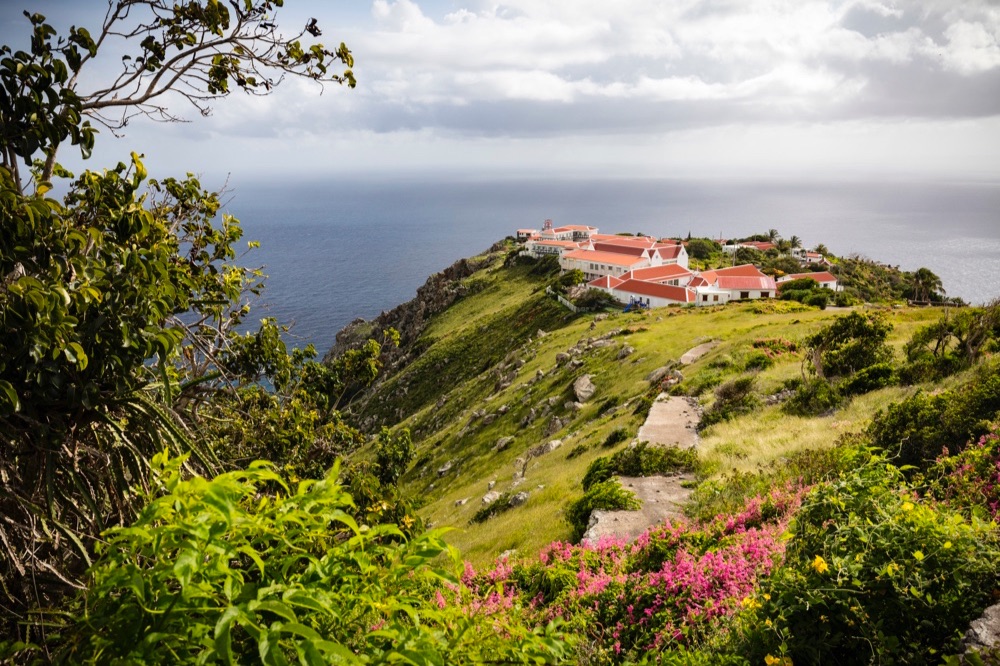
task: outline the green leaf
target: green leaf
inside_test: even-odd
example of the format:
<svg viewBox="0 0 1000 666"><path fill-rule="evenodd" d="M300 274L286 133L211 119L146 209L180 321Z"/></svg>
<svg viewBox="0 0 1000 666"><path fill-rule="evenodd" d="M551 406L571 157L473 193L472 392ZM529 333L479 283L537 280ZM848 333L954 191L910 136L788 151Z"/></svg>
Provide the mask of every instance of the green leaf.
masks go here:
<svg viewBox="0 0 1000 666"><path fill-rule="evenodd" d="M0 380L0 398L2 398L2 402L0 402L0 412L12 413L20 410L20 402L16 391L11 383L5 380Z"/></svg>
<svg viewBox="0 0 1000 666"><path fill-rule="evenodd" d="M232 652L231 627L233 623L240 614L240 609L231 606L225 610L215 626L214 639L214 646L219 659L220 659L226 664L233 664Z"/></svg>

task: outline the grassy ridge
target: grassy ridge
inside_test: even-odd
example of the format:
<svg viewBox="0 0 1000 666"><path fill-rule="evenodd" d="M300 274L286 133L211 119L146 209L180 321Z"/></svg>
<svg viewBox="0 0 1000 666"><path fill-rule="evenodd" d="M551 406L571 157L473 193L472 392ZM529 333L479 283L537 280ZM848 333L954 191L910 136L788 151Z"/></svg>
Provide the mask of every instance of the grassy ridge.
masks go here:
<svg viewBox="0 0 1000 666"><path fill-rule="evenodd" d="M701 401L711 403L711 385L739 373L754 340L781 337L798 343L843 312L772 303L749 303L702 309L665 308L641 313L573 316L543 294L544 281L525 268L496 265L469 278L480 285L431 322L421 340L422 356L379 389L381 395L368 404L388 418L388 403L402 410L399 425L413 431L417 458L404 480L411 494L425 504L422 513L433 525L458 528L448 536L469 560L479 565L512 548L529 555L553 540L569 538L571 530L562 513L567 503L583 494L580 482L591 461L614 450L600 445L616 427L636 432L645 417L633 411L650 387L645 377L705 340L718 340L719 346L685 369L683 390L701 392ZM874 411L912 391L895 387L860 397L833 415L813 418L788 417L774 405L703 431L699 451L703 479L718 479L734 470L751 471L803 450L829 448L843 432L860 429ZM492 481L497 492L512 490L515 474L523 469L525 478L515 489L531 493L527 503L479 524L470 523ZM775 393L801 373L802 355L782 354L772 366L756 374L761 394ZM916 328L939 316L934 311L896 308L886 312L894 327L889 342L898 350ZM585 374L591 375L598 392L577 411L571 406L573 381ZM606 345L575 354L576 365L557 361L557 355L603 338ZM564 443L555 451L524 461L529 450L556 438ZM502 451L493 450L499 439L514 438ZM622 357L626 345L635 351Z"/></svg>

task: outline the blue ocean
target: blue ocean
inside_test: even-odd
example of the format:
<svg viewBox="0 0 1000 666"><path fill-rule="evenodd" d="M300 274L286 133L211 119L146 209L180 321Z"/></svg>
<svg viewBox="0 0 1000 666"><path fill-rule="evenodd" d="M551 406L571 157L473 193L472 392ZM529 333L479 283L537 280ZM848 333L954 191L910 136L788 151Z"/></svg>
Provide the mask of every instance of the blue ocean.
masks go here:
<svg viewBox="0 0 1000 666"><path fill-rule="evenodd" d="M459 259L479 252L520 227L539 227L547 217L559 224L589 224L605 232L639 232L661 236L739 237L776 228L784 237L799 236L808 247L823 242L837 255L857 254L912 270L925 265L941 277L947 293L977 304L1000 296L1000 184L991 182L878 182L794 183L771 181L598 180L508 180L486 181L398 178L385 180L344 179L234 183L226 210L242 221L247 239L260 241L262 247L243 256L245 266L263 266L268 278L264 294L254 305L255 317L271 316L291 325L290 342L296 345L314 344L321 354L331 346L338 331L356 317L371 318L411 298L427 277Z"/></svg>

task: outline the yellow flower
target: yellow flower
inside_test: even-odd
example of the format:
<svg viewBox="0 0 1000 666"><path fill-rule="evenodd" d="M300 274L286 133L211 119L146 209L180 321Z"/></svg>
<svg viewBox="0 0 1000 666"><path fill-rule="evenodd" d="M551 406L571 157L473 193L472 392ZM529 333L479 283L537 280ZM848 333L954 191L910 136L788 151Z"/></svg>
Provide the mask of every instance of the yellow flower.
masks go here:
<svg viewBox="0 0 1000 666"><path fill-rule="evenodd" d="M947 541L943 544L943 548L946 549L950 549L952 546L952 542L948 541Z"/></svg>
<svg viewBox="0 0 1000 666"><path fill-rule="evenodd" d="M815 558L811 564L811 566L816 572L821 574L829 572L829 566L821 555L816 555Z"/></svg>
<svg viewBox="0 0 1000 666"><path fill-rule="evenodd" d="M790 657L775 657L769 654L765 658L765 664L768 666L793 666L793 663Z"/></svg>
<svg viewBox="0 0 1000 666"><path fill-rule="evenodd" d="M769 594L766 593L762 595L765 600L770 600L771 598L771 596Z"/></svg>
<svg viewBox="0 0 1000 666"><path fill-rule="evenodd" d="M914 509L914 505L911 502L907 501L902 504L902 509L905 511L910 511Z"/></svg>

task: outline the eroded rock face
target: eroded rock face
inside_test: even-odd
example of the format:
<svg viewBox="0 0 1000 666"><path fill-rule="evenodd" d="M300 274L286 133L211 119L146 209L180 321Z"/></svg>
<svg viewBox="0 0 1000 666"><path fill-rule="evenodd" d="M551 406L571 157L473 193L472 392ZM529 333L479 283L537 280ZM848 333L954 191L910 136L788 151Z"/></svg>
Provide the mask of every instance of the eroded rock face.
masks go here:
<svg viewBox="0 0 1000 666"><path fill-rule="evenodd" d="M591 375L587 374L580 377L574 382L573 389L578 402L584 403L592 397L596 391L596 387L592 381Z"/></svg>

